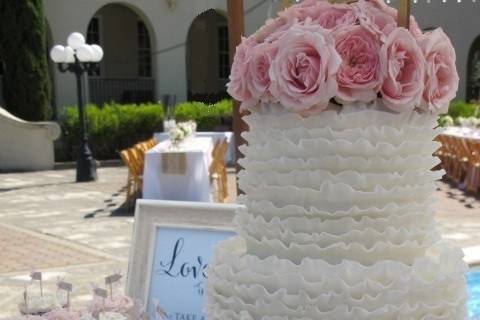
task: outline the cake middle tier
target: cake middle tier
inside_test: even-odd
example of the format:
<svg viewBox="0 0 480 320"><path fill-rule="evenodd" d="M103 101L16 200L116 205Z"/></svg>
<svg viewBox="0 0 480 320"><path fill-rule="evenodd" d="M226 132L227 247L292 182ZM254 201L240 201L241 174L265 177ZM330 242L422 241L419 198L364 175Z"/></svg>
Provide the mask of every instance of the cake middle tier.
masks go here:
<svg viewBox="0 0 480 320"><path fill-rule="evenodd" d="M249 144L241 148L246 157L241 162L245 170L239 173L239 186L246 194L238 200L247 207L236 216L237 232L244 238L248 253L264 258L272 255L299 263L306 257L323 259L330 263L338 263L346 259L369 265L381 260L390 260L411 264L416 258L424 256L427 249L440 239L433 221L432 195L435 189L435 180L441 177L443 171L430 171L439 161L431 155L439 146L433 140L437 132L433 129L436 120L430 115L413 112L408 115L395 114L378 107L374 104L345 105L341 110L332 105L328 111L306 118L275 105L263 106L256 112L245 118L251 130L243 135Z"/></svg>

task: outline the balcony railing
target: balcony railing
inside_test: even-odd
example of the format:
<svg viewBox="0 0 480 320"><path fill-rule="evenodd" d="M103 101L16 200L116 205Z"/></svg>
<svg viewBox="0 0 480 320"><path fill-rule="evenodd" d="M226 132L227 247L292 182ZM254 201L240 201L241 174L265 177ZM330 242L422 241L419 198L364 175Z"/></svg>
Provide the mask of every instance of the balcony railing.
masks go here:
<svg viewBox="0 0 480 320"><path fill-rule="evenodd" d="M122 79L98 78L89 78L89 90L90 102L99 105L110 102L125 103L138 103L153 102L155 99L155 80L148 78Z"/></svg>

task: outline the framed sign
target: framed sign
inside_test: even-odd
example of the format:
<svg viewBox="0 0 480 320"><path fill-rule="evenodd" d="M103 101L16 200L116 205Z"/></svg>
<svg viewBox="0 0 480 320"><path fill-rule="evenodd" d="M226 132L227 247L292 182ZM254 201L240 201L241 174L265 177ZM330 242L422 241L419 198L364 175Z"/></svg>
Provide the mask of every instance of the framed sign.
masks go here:
<svg viewBox="0 0 480 320"><path fill-rule="evenodd" d="M127 281L127 293L134 299L138 299L144 302L151 319L155 319L155 309L157 304L166 312L166 319L173 320L186 319L205 320L202 310L204 297L203 292L203 286L206 278L204 272L213 253L213 249L218 242L234 235L232 224L235 211L239 206L231 204L223 204L146 200L138 200L136 208L133 241L130 253L129 267Z"/></svg>

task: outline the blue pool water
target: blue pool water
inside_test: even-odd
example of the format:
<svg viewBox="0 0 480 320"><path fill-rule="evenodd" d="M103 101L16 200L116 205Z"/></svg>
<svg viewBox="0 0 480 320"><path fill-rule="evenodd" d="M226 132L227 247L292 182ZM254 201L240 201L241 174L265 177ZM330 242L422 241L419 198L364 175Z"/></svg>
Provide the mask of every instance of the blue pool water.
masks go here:
<svg viewBox="0 0 480 320"><path fill-rule="evenodd" d="M468 285L469 297L468 305L469 315L472 319L480 319L480 268L476 268L468 272L466 276Z"/></svg>

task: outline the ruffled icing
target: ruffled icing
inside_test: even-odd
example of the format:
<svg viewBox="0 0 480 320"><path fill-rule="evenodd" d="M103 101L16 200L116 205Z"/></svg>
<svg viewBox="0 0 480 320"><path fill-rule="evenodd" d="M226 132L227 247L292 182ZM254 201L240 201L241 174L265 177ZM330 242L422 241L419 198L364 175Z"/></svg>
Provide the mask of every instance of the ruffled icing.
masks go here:
<svg viewBox="0 0 480 320"><path fill-rule="evenodd" d="M308 319L422 319L426 316L452 316L448 319L464 319L464 303L466 298L464 273L466 268L461 259L462 253L441 241L427 250L424 256L414 259L411 265L391 260L381 260L369 266L348 259L332 265L323 259L305 258L297 265L289 258L281 259L274 255L264 258L246 253L245 242L240 237L225 241L217 247L214 260L210 264L206 308L209 314L223 314L228 311L233 312L249 311L254 319L266 319L265 316L286 316L289 320L293 316Z"/></svg>
<svg viewBox="0 0 480 320"><path fill-rule="evenodd" d="M435 117L417 112L395 114L372 104L356 103L339 108L332 105L320 115L313 115L305 118L274 104L258 106L256 111L245 118L251 130L243 135L248 144L241 149L246 157L240 161L244 171L238 175L240 188L246 193L238 199L245 206L238 210L235 220L238 236L219 245L209 266L206 309L209 319L275 320L290 319L389 319L441 319L458 320L466 318L464 273L466 269L461 252L441 240L433 219L435 182L444 172L429 170L440 162L431 155L439 146L433 140L437 133Z"/></svg>

